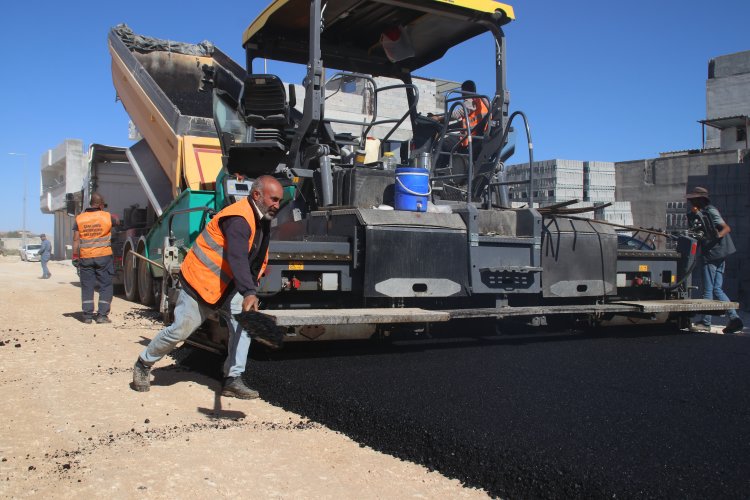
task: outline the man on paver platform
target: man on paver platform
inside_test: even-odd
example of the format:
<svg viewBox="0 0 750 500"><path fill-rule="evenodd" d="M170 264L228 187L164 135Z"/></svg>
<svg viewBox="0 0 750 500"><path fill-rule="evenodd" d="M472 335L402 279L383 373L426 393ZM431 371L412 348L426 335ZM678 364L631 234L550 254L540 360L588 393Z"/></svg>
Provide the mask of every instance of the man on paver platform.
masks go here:
<svg viewBox="0 0 750 500"><path fill-rule="evenodd" d="M486 131L487 126L486 122L482 130L478 130L477 126L483 119L488 114L489 110L483 98L476 96L477 91L475 82L471 80L465 80L461 86L461 91L465 98L462 106L454 107L449 120L461 122L458 126L458 130L467 131L471 135L483 135ZM452 150L460 136L444 144L445 150ZM442 114L438 115L428 115L433 119L441 122L445 120L445 116ZM468 146L468 137L462 137L460 146L464 148ZM468 113L468 123L465 118L465 113Z"/></svg>
<svg viewBox="0 0 750 500"><path fill-rule="evenodd" d="M242 379L251 342L250 337L234 317L237 313L258 310L257 283L267 264L271 221L278 211L284 190L277 180L270 176L260 176L252 185L249 197L225 208L215 215L198 237L183 261L180 270L180 289L174 313L175 319L171 325L161 330L140 355L134 366L132 388L142 393L150 389L150 368L159 360L174 349L178 343L187 339L215 310L223 317L229 329L228 355L224 365L224 383L221 395L243 399L258 398L258 392L246 386Z"/></svg>
<svg viewBox="0 0 750 500"><path fill-rule="evenodd" d="M102 196L98 193L93 193L90 200L90 207L77 216L73 228L74 233L73 246L74 265L78 266L80 276L82 299L83 323L91 324L94 320L98 323L112 323L108 317L113 295L113 277L114 273L113 256L111 245L111 235L112 227L118 225L118 220L109 213L104 210L107 206ZM94 291L97 284L99 288L99 297L97 314L94 313Z"/></svg>
<svg viewBox="0 0 750 500"><path fill-rule="evenodd" d="M46 238L46 234L42 233L40 236L41 240L41 247L39 251L41 265L43 273L41 277L43 279L49 279L51 276L51 274L48 267L48 263L51 257L51 245L50 241Z"/></svg>
<svg viewBox="0 0 750 500"><path fill-rule="evenodd" d="M711 300L731 301L722 289L725 270L725 259L736 251L730 233L732 228L725 222L717 208L710 204L708 189L701 187L697 187L691 192L685 196L691 205L691 213L689 217L697 222L704 235L700 241L703 289L703 298ZM742 331L744 326L736 310L732 309L727 311L729 322L723 330L724 334L732 334ZM711 314L705 314L701 322L692 326L691 330L697 332L709 332L712 320Z"/></svg>

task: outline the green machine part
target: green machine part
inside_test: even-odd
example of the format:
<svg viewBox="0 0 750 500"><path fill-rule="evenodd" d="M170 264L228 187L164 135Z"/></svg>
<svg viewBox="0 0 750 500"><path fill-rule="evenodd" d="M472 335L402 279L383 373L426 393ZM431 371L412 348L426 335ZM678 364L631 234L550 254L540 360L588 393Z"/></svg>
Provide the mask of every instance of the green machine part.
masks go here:
<svg viewBox="0 0 750 500"><path fill-rule="evenodd" d="M174 245L180 249L181 259L185 256L192 245L209 220L208 211L219 212L225 205L224 178L228 175L223 169L217 178L216 191L193 190L185 190L171 203L156 222L147 235L146 257L157 262L161 262L165 238L170 235L170 221L171 223L171 233L174 238ZM283 205L294 199L296 189L295 185L284 186L284 196L282 201ZM161 278L164 270L152 265L152 273L155 278Z"/></svg>
<svg viewBox="0 0 750 500"><path fill-rule="evenodd" d="M170 221L172 235L175 239L174 245L180 248L183 258L208 221L208 210L216 211L217 192L213 191L187 190L182 192L167 208L156 222L147 235L146 257L157 262L161 262L164 243L170 231ZM164 270L152 265L152 273L155 278L161 278Z"/></svg>

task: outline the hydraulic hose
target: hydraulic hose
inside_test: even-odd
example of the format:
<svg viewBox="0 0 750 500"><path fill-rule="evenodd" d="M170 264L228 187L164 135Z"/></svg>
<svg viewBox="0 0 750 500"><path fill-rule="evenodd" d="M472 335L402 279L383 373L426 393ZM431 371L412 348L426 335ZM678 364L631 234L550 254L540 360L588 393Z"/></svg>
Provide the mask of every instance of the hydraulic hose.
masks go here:
<svg viewBox="0 0 750 500"><path fill-rule="evenodd" d="M698 261L698 258L694 258L688 269L685 272L681 279L674 284L663 288L668 291L674 290L685 282L688 276L690 276L697 265ZM698 243L696 239L695 243L691 243L691 246Z"/></svg>
<svg viewBox="0 0 750 500"><path fill-rule="evenodd" d="M529 162L529 207L533 209L533 191L532 187L533 175L533 141L530 133L530 129L527 117L524 112L519 110L512 113L509 118L502 137L500 144L505 144L510 131L513 120L516 116L520 115L524 122L527 139Z"/></svg>

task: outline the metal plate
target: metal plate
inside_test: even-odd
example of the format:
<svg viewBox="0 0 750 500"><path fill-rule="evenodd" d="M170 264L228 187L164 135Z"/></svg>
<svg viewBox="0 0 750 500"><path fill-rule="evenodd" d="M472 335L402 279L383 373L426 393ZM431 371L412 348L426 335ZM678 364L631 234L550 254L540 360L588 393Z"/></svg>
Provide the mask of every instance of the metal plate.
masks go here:
<svg viewBox="0 0 750 500"><path fill-rule="evenodd" d="M550 315L581 314L620 314L635 313L640 314L721 311L739 307L739 303L696 299L679 300L628 301L606 304L482 308L433 311L417 308L324 309L296 310L264 310L263 313L274 318L278 326L361 324L414 323L429 322L444 322L453 319L463 319L489 317L499 318Z"/></svg>
<svg viewBox="0 0 750 500"><path fill-rule="evenodd" d="M278 326L319 325L402 323L443 322L450 320L450 313L443 311L430 311L418 308L373 308L371 309L326 309L304 310L263 310L263 313L274 318Z"/></svg>
<svg viewBox="0 0 750 500"><path fill-rule="evenodd" d="M666 312L716 311L725 311L731 309L739 309L739 303L735 302L725 302L701 299L686 299L684 300L661 300L639 301L629 301L617 302L616 304L628 305L636 307L641 311L645 313Z"/></svg>

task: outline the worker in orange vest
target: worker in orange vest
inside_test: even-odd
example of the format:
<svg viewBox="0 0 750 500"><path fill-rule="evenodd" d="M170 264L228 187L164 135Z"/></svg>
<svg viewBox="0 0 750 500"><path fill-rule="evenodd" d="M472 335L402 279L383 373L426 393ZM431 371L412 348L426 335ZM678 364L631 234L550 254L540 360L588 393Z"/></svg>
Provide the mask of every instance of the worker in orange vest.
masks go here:
<svg viewBox="0 0 750 500"><path fill-rule="evenodd" d="M463 106L456 106L453 110L450 117L451 121L455 121L460 122L455 126L448 127L450 129L461 131L460 135L461 139L460 144L461 147L468 147L469 136L483 135L487 129L487 125L480 130L474 129L489 111L484 99L480 97L476 96L476 85L474 81L470 80L465 80L461 86L461 92L466 96L463 102ZM445 121L445 114L431 115L430 117L437 121ZM452 147L456 141L444 141L444 146ZM468 122L464 116L468 113ZM469 134L465 133L468 129Z"/></svg>
<svg viewBox="0 0 750 500"><path fill-rule="evenodd" d="M73 248L74 264L78 266L81 285L83 322L89 324L93 322L100 323L112 323L108 317L113 295L113 286L112 281L114 273L113 256L111 245L111 228L119 223L116 217L104 210L107 206L102 196L98 193L93 193L90 200L90 207L76 217L73 229ZM98 312L94 314L94 291L97 284L99 288Z"/></svg>
<svg viewBox="0 0 750 500"><path fill-rule="evenodd" d="M230 205L216 214L197 238L180 267L180 281L182 286L177 299L173 323L159 332L142 352L134 366L132 388L142 393L150 389L150 373L151 367L199 328L206 318L216 312L225 320L229 329L228 355L224 365L224 380L222 395L244 399L258 398L258 392L246 386L242 379L250 346L250 337L233 316L238 313L258 310L256 288L267 262L271 221L279 209L283 193L282 185L272 176L261 176L253 183L248 197Z"/></svg>

